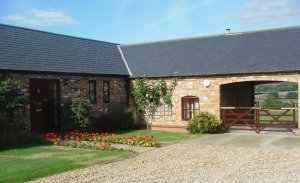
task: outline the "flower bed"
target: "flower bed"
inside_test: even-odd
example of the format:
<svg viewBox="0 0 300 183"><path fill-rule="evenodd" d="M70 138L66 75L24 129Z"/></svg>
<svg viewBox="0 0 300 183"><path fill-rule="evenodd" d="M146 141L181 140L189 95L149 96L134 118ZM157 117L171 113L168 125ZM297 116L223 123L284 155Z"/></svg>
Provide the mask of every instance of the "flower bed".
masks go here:
<svg viewBox="0 0 300 183"><path fill-rule="evenodd" d="M106 132L104 133L92 133L80 132L76 130L70 132L63 135L62 136L52 132L51 133L47 133L42 135L41 138L42 143L49 144L59 144L63 141L69 141L73 143L73 144L78 143L83 141L100 142L101 144L110 143L114 143L131 145L147 147L151 147L156 146L156 142L153 136L140 135L136 136L124 136L120 137L115 134Z"/></svg>

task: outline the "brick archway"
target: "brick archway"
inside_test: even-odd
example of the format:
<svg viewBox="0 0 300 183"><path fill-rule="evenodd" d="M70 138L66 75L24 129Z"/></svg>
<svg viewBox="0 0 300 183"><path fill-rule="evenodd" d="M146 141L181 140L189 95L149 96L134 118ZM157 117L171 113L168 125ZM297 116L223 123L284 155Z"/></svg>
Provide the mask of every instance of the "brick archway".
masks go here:
<svg viewBox="0 0 300 183"><path fill-rule="evenodd" d="M298 94L299 92L299 83L296 78L285 78L281 76L281 78L275 77L271 77L262 79L261 77L251 77L233 78L229 81L227 80L223 82L220 82L220 107L230 106L241 107L254 107L255 105L254 101L255 99L254 95L255 93L254 86L260 84L265 84L269 83L282 82L297 83L298 87ZM297 104L299 105L299 97L298 100ZM299 113L299 108L298 110L298 115Z"/></svg>
<svg viewBox="0 0 300 183"><path fill-rule="evenodd" d="M221 81L220 84L221 85L229 84L234 83L251 82L266 82L264 83L271 82L289 82L298 83L299 86L300 80L300 75L297 77L299 77L298 79L292 76L288 75L286 75L290 77L285 77L285 75L271 76L264 75L262 76L255 76L237 77L232 77L228 80Z"/></svg>

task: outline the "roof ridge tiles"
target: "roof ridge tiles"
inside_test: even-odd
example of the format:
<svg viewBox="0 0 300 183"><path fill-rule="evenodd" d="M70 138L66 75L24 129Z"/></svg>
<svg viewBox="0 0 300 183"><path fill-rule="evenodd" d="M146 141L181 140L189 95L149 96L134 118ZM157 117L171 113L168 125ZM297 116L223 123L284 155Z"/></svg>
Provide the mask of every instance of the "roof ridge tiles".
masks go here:
<svg viewBox="0 0 300 183"><path fill-rule="evenodd" d="M15 25L11 25L0 23L0 26L4 26L9 27L21 29L30 31L43 33L55 35L64 37L68 37L78 39L90 41L92 41L106 43L110 44L119 45L119 43L113 43L111 42L98 40L90 38L86 38L75 36L69 35L58 33L51 32L47 31L34 29L30 28L17 26Z"/></svg>
<svg viewBox="0 0 300 183"><path fill-rule="evenodd" d="M296 29L300 29L300 25L298 26L291 26L287 27L273 28L257 30L248 31L238 32L225 33L221 34L217 34L198 36L182 38L179 38L162 40L145 42L138 43L124 44L120 44L121 47L128 47L133 46L146 45L164 43L168 43L175 42L192 40L205 39L218 37L229 36L239 35L250 34L265 32L283 31L285 30Z"/></svg>

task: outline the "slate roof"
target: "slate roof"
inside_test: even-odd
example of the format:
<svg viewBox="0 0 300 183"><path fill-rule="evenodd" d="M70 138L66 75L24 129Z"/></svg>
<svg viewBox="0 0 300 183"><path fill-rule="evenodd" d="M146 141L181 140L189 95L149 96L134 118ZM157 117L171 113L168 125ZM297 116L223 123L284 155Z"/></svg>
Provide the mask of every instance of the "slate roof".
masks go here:
<svg viewBox="0 0 300 183"><path fill-rule="evenodd" d="M40 71L51 72L68 73L91 74L124 75L129 75L116 44L62 35L11 26L0 24L0 69L26 71Z"/></svg>
<svg viewBox="0 0 300 183"><path fill-rule="evenodd" d="M296 71L300 71L300 27L285 28L239 33L234 33L211 36L174 40L128 45L121 45L121 48L131 71L133 77L141 77L145 76L152 77L158 77L204 75L217 75L247 73L255 73Z"/></svg>

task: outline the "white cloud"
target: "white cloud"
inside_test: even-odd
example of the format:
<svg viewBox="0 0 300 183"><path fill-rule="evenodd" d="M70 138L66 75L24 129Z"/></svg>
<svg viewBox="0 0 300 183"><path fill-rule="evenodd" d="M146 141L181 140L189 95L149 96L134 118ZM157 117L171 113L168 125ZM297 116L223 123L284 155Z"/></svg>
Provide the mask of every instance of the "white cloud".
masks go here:
<svg viewBox="0 0 300 183"><path fill-rule="evenodd" d="M244 21L244 23L251 25L279 25L287 23L291 21L298 21L299 23L300 11L300 7L296 5L297 1L298 0L253 0L250 2L245 4L245 12L243 13L238 14L238 18Z"/></svg>
<svg viewBox="0 0 300 183"><path fill-rule="evenodd" d="M38 25L42 26L47 25L70 25L79 23L78 21L70 16L66 15L63 11L45 10L33 9L23 14L17 14L11 15L4 17L4 19L30 25Z"/></svg>

